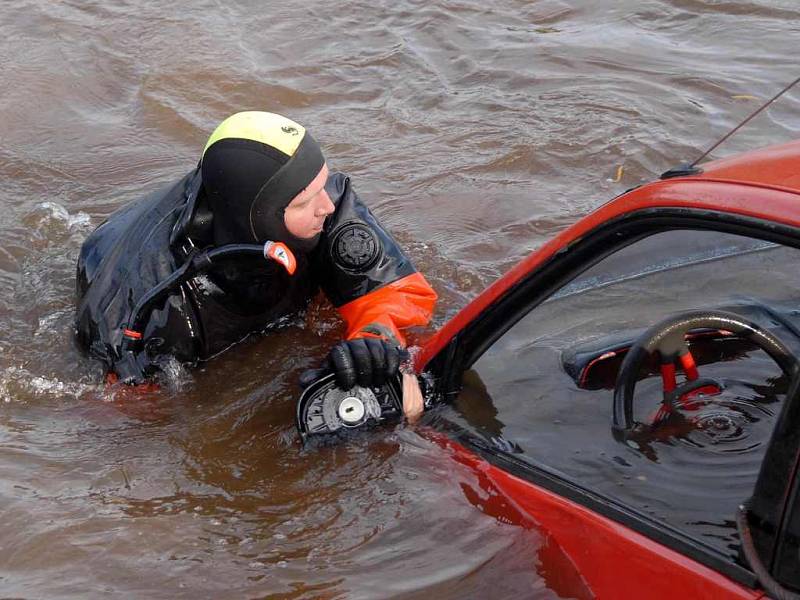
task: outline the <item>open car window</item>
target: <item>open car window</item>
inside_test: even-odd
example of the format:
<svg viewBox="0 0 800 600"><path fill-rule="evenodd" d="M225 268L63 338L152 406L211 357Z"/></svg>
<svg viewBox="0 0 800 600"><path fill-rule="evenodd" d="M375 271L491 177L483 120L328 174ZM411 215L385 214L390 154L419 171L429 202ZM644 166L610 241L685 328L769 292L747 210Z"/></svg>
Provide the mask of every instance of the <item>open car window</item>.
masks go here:
<svg viewBox="0 0 800 600"><path fill-rule="evenodd" d="M537 306L486 350L463 376L463 388L453 404L454 420L525 462L622 504L722 555L736 559L739 546L734 520L736 506L751 495L767 444L789 382L780 368L762 349L722 332L702 331L690 342L702 375L724 382L721 393L703 399L637 436L623 441L613 435L611 423L614 378L625 349L646 329L674 312L699 309L719 309L739 314L780 338L795 356L800 355L800 250L746 237L709 231L681 230L654 234L611 254ZM663 398L661 378L644 370L636 387L634 407L636 419L646 422L658 409Z"/></svg>

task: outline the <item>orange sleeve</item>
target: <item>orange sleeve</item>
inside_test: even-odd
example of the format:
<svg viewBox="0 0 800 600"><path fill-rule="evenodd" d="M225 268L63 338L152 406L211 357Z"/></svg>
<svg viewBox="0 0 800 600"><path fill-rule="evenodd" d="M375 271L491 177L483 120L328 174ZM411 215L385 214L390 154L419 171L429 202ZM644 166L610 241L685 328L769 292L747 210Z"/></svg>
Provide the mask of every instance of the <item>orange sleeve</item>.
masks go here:
<svg viewBox="0 0 800 600"><path fill-rule="evenodd" d="M346 339L352 339L362 337L393 337L404 347L406 342L401 330L408 327L426 325L431 318L437 298L437 294L420 273L416 272L381 287L338 308L347 326Z"/></svg>

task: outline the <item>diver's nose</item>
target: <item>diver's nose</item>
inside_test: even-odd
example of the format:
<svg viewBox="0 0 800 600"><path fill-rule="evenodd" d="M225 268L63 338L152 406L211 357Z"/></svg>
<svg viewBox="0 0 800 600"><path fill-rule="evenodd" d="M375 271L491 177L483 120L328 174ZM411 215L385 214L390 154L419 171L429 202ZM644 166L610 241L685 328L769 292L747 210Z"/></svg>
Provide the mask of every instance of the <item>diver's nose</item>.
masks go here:
<svg viewBox="0 0 800 600"><path fill-rule="evenodd" d="M323 189L320 195L320 202L317 208L316 214L320 217L327 216L333 213L335 209L335 205L334 205L326 191Z"/></svg>

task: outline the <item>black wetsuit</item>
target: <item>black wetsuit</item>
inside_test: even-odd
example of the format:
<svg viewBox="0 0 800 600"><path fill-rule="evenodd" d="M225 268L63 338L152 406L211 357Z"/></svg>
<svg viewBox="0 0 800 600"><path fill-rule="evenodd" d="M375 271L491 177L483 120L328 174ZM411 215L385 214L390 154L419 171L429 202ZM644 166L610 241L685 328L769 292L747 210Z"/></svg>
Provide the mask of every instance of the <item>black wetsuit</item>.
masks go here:
<svg viewBox="0 0 800 600"><path fill-rule="evenodd" d="M171 356L184 363L207 359L254 332L260 331L281 318L303 309L321 287L336 308L417 272L393 238L381 226L351 188L349 178L341 174L330 174L325 188L337 209L326 221L319 243L309 254L297 253L297 270L291 277L278 263L258 257L241 257L216 264L207 272L188 279L149 310L135 352L123 352L123 331L138 300L179 268L191 253L210 245L208 234L203 232L203 190L199 168L194 170L175 184L132 203L112 215L89 236L82 246L77 268L77 338L82 346L125 382L140 383L157 372L165 359Z"/></svg>

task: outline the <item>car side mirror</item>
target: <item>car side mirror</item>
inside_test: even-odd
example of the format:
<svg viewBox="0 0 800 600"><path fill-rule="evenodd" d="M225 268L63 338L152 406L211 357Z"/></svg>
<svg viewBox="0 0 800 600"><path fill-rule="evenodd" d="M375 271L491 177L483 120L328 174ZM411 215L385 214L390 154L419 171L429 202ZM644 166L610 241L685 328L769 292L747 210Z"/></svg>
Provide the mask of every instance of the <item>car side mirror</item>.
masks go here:
<svg viewBox="0 0 800 600"><path fill-rule="evenodd" d="M306 387L298 400L296 412L296 426L304 443L311 437L338 434L371 427L384 422L399 421L402 417L402 392L399 377L395 377L386 384L380 387L367 388L356 386L348 390L343 390L336 385L334 374L329 374L318 379Z"/></svg>

